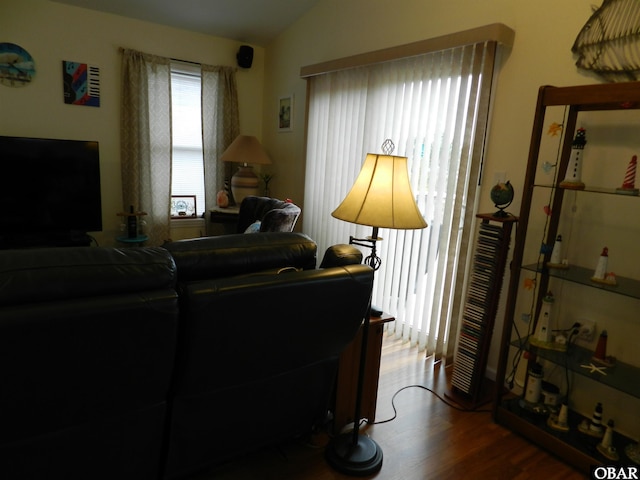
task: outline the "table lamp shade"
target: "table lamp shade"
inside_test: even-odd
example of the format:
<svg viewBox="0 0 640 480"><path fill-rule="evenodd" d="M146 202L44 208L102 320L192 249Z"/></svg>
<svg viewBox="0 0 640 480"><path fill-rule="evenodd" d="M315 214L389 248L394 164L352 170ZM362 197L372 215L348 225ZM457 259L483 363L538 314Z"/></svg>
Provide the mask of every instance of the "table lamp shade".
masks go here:
<svg viewBox="0 0 640 480"><path fill-rule="evenodd" d="M258 139L254 136L243 135L239 135L229 146L224 152L220 158L221 161L226 162L232 162L246 164L271 164L271 161Z"/></svg>
<svg viewBox="0 0 640 480"><path fill-rule="evenodd" d="M340 205L332 213L333 217L352 223L382 228L405 229L424 229L427 225L416 204L409 180L407 166L407 158L398 156L371 154L367 154L365 161L357 178L352 188Z"/></svg>
<svg viewBox="0 0 640 480"><path fill-rule="evenodd" d="M239 205L246 196L259 194L259 182L258 178L253 171L253 167L248 164L271 164L271 161L261 144L255 136L239 135L229 146L219 159L224 162L233 162L242 164L231 178L231 189L235 202Z"/></svg>

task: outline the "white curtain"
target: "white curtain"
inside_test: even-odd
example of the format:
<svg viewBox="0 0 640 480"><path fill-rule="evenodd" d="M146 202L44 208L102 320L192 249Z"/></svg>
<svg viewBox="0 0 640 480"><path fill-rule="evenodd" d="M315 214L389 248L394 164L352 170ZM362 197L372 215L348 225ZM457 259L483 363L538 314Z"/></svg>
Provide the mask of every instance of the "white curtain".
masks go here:
<svg viewBox="0 0 640 480"><path fill-rule="evenodd" d="M393 154L408 157L409 173L417 203L429 226L425 229L405 231L381 229L379 248L382 264L376 275L372 302L397 318L389 327L396 334L439 358L443 356L452 358L454 346L449 344L450 333L457 334L465 266L480 173L496 48L496 42L485 42L428 54L314 76L309 79L309 109L305 198L304 231L318 242L320 252L335 243L346 243L350 235L361 237L371 235L371 227L358 226L334 219L331 214L352 186L367 153L381 153L381 146L385 139L391 139L397 147Z"/></svg>

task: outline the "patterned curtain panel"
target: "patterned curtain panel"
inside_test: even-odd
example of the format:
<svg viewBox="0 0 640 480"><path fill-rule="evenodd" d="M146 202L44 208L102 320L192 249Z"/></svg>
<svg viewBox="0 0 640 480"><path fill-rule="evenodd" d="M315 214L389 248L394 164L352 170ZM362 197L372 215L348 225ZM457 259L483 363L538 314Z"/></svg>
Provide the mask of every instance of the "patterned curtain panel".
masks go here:
<svg viewBox="0 0 640 480"><path fill-rule="evenodd" d="M224 170L231 167L230 163L225 164L217 160L225 150L239 134L239 119L237 85L235 73L236 69L232 67L217 67L203 65L201 69L202 89L202 112L205 187L206 208L205 212L216 205L216 194L224 185L225 178L230 178L232 172ZM208 230L211 222L206 222Z"/></svg>
<svg viewBox="0 0 640 480"><path fill-rule="evenodd" d="M123 198L123 207L127 212L130 206L148 213L146 233L149 237L148 245L160 245L170 237L170 213L172 158L171 105L171 59L124 49L122 57L123 92L122 97L121 144ZM215 205L216 193L222 186L226 177L223 164L217 159L239 133L238 101L235 68L228 67L201 65L203 165L204 169L206 209Z"/></svg>
<svg viewBox="0 0 640 480"><path fill-rule="evenodd" d="M171 161L171 101L170 59L123 49L122 58L121 150L122 172L123 209L128 212L131 205L135 211L144 211L149 214L143 219L148 223L145 232L149 237L147 245L161 245L165 240L170 238L169 219L170 215Z"/></svg>
<svg viewBox="0 0 640 480"><path fill-rule="evenodd" d="M332 244L347 241L350 235L364 237L370 234L370 227L351 224L334 219L330 214L341 202L353 184L367 153L381 153L381 145L388 138L397 146L393 154L408 157L409 173L417 204L429 226L422 230L402 230L382 229L379 234L384 240L378 244L382 265L377 274L373 294L373 303L398 319L387 327L398 336L440 358L452 357L457 333L463 286L481 167L496 49L496 42L485 42L432 53L314 76L309 81L309 105L304 230L319 243L319 252Z"/></svg>

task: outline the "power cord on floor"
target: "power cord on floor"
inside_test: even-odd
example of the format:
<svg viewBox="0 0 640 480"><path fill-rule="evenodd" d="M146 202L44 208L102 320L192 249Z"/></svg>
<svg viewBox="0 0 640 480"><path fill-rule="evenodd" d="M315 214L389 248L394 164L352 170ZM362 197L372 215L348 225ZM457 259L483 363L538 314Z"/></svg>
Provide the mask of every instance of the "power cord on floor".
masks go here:
<svg viewBox="0 0 640 480"><path fill-rule="evenodd" d="M425 386L416 384L403 387L396 391L393 396L391 402L394 414L391 418L371 423L374 425L386 423L393 421L397 416L397 410L395 404L395 399L398 394L403 391L410 388L419 388L427 391L431 393L448 406L454 409L462 412L477 413L490 413L492 410L485 409L481 410L464 408L448 401L433 390Z"/></svg>

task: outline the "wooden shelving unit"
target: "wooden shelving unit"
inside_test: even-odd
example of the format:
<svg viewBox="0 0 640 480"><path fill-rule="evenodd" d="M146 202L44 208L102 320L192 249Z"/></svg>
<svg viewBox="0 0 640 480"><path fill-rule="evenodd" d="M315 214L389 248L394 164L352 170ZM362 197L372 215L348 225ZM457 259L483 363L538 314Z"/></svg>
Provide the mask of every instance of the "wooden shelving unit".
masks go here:
<svg viewBox="0 0 640 480"><path fill-rule="evenodd" d="M630 410L640 411L640 356L630 347L624 352L627 357L602 373L584 367L592 363L594 352L592 344L581 345L570 335L566 351L533 346L528 340L535 331L546 293L557 288L564 293L555 303L556 322L570 331L576 311L597 316L597 333L610 328L619 333L621 329L636 329L628 339L616 339L631 345L640 333L640 322L634 324L634 311L640 309L640 276L634 266L640 262L639 254L631 249L618 248L615 253L618 267L623 269L615 287L591 281L599 251L581 252L580 248L600 240L603 247L607 242L633 244L637 231L640 197L615 194L617 185L607 180L617 154L607 154L607 149L626 152L640 146L640 140L631 138L621 146L614 141L601 141L615 134L628 132L630 138L640 127L639 114L629 115L630 124L617 118L640 108L640 81L617 84L602 84L560 88L549 86L540 87L536 106L519 219L512 259L496 381L496 398L493 409L495 421L517 432L588 474L592 465L635 465L634 460L625 454L626 447L637 443L640 431L622 434L616 421L612 440L620 459L614 460L602 455L596 447L603 440L586 435L577 428L580 423L593 417L583 406L591 401L595 404L600 398L586 398L591 390L631 406ZM549 408L536 409L523 400L523 394L514 383L517 360L525 362L523 352L531 359L557 366L567 378L564 395L569 406L569 432L560 431L548 425ZM588 142L582 160L595 168L584 189L565 189L560 185L567 174L575 131L586 123L587 139L590 132L600 139L598 155L587 157ZM568 231L577 232L569 247L573 258L566 269L548 267L554 239ZM562 131L555 150L548 146L554 142L544 139L555 116L561 117L558 124ZM614 417L623 415L615 401L608 400L602 425ZM605 118L614 111L614 127L602 128L596 120L600 114ZM602 315L602 304L609 302L618 306L612 316ZM620 171L619 182L623 181L625 159L614 166ZM575 390L570 387L582 381L594 386ZM540 220L544 198L547 218ZM575 405L583 405L582 414L575 409ZM530 313L524 312L524 305L530 305ZM546 178L540 171L553 172ZM611 202L612 207L602 207L607 202ZM530 289L522 288L527 281ZM524 385L530 379L527 372Z"/></svg>

